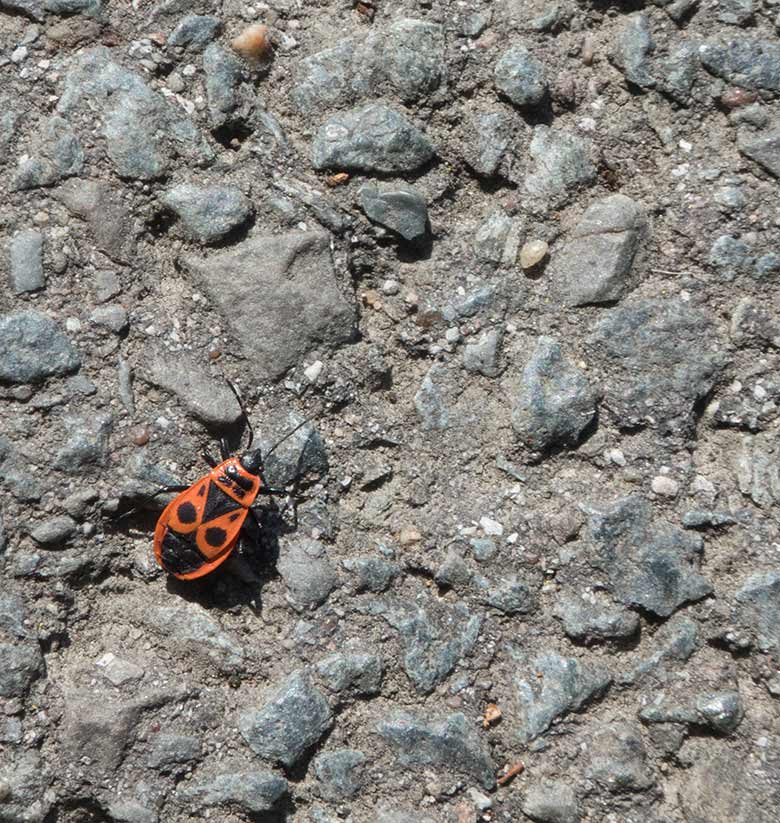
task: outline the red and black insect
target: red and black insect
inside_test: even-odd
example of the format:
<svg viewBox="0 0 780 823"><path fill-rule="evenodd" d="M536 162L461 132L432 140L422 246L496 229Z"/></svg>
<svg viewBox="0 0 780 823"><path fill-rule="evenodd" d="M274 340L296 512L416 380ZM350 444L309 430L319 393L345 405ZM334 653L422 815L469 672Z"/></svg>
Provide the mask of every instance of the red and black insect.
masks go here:
<svg viewBox="0 0 780 823"><path fill-rule="evenodd" d="M247 517L252 517L259 531L260 525L253 504L259 495L287 495L286 489L272 487L266 482L263 471L263 456L260 448L251 450L254 433L241 403L249 435L247 450L239 457L231 457L226 440L220 439L221 463L205 452L201 455L211 468L210 472L190 486L168 486L160 492L181 491L166 507L157 522L154 535L154 551L157 562L164 570L180 579L194 579L208 574L228 558L238 542ZM276 443L269 451L266 457L280 444L309 421L305 420ZM241 399L235 387L230 384L240 403Z"/></svg>

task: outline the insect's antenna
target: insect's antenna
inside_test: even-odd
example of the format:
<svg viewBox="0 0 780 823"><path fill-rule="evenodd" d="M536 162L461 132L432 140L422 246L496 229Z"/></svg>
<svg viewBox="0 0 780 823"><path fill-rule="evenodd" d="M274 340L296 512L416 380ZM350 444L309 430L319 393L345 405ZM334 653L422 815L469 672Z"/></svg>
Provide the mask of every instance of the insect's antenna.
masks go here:
<svg viewBox="0 0 780 823"><path fill-rule="evenodd" d="M238 401L242 414L245 423L249 433L249 439L245 450L249 450L253 442L254 436L254 432L241 395L237 387L234 382L226 378L228 385Z"/></svg>
<svg viewBox="0 0 780 823"><path fill-rule="evenodd" d="M302 422L298 424L273 445L265 455L265 459L274 452L276 448L307 424L321 415L324 411L324 407L319 410L319 411L303 420Z"/></svg>

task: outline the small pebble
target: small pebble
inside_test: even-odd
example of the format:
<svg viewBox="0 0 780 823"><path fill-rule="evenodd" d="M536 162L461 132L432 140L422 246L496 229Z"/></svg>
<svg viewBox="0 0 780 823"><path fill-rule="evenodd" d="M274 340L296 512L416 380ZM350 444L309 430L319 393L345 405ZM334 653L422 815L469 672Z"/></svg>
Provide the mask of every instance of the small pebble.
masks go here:
<svg viewBox="0 0 780 823"><path fill-rule="evenodd" d="M501 536L503 533L503 526L498 522L486 516L484 516L480 519L479 524L486 536Z"/></svg>
<svg viewBox="0 0 780 823"><path fill-rule="evenodd" d="M231 47L243 57L248 60L259 62L270 56L271 52L271 46L268 27L262 24L254 24L247 27L235 38L231 42Z"/></svg>
<svg viewBox="0 0 780 823"><path fill-rule="evenodd" d="M406 526L401 531L399 535L399 543L403 546L408 546L420 542L422 538L420 531L415 526Z"/></svg>
<svg viewBox="0 0 780 823"><path fill-rule="evenodd" d="M398 293L400 289L400 285L397 280L388 279L383 282L382 286L382 290L383 294L390 296Z"/></svg>
<svg viewBox="0 0 780 823"><path fill-rule="evenodd" d="M149 442L150 436L148 429L142 426L138 426L131 430L131 435L133 443L138 446L144 446Z"/></svg>
<svg viewBox="0 0 780 823"><path fill-rule="evenodd" d="M304 374L307 380L311 383L315 383L323 371L324 365L321 360L317 360L304 370Z"/></svg>
<svg viewBox="0 0 780 823"><path fill-rule="evenodd" d="M549 250L549 246L545 241L539 240L530 240L525 243L520 252L520 265L523 270L527 270L531 269L540 263L547 255Z"/></svg>
<svg viewBox="0 0 780 823"><path fill-rule="evenodd" d="M667 497L676 497L679 491L679 483L670 477L660 475L653 478L651 486L653 492L659 495Z"/></svg>

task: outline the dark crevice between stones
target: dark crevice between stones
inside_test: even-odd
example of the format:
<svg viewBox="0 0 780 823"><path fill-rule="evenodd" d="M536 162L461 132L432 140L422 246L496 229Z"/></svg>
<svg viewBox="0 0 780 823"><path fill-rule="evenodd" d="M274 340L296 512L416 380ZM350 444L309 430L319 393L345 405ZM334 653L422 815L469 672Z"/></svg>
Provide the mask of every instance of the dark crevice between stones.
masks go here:
<svg viewBox="0 0 780 823"><path fill-rule="evenodd" d="M171 211L167 209L161 209L152 215L150 219L146 221L145 228L154 239L159 238L166 235L177 221L176 215Z"/></svg>
<svg viewBox="0 0 780 823"><path fill-rule="evenodd" d="M705 640L707 646L715 650L727 653L735 660L748 660L751 656L754 650L752 647L742 648L736 648L725 639L721 637L714 637Z"/></svg>
<svg viewBox="0 0 780 823"><path fill-rule="evenodd" d="M240 243L247 239L248 235L255 225L255 215L253 214L241 224L234 228L215 242L209 244L210 248L217 250L223 249Z"/></svg>
<svg viewBox="0 0 780 823"><path fill-rule="evenodd" d="M111 823L111 819L95 799L87 797L78 797L65 799L58 802L52 807L43 819L43 823Z"/></svg>
<svg viewBox="0 0 780 823"><path fill-rule="evenodd" d="M452 585L440 582L436 578L434 572L423 567L417 566L408 566L404 570L409 577L419 579L434 584L437 588L439 596L443 596L453 589Z"/></svg>
<svg viewBox="0 0 780 823"><path fill-rule="evenodd" d="M243 122L230 122L213 130L212 134L215 140L225 148L234 151L238 151L246 140L254 133L254 129L250 126Z"/></svg>

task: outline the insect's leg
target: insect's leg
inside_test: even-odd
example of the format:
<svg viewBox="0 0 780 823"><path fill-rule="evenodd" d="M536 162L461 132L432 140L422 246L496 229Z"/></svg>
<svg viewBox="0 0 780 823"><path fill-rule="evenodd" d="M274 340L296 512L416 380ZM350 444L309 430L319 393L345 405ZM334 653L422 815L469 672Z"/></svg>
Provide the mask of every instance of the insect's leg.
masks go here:
<svg viewBox="0 0 780 823"><path fill-rule="evenodd" d="M228 380L228 385L238 401L242 414L243 419L249 432L249 439L245 449L249 450L252 444L254 436L254 432L241 395L236 385L230 380ZM222 457L226 460L229 454Z"/></svg>
<svg viewBox="0 0 780 823"><path fill-rule="evenodd" d="M182 484L173 484L171 485L163 486L151 495L151 497L155 497L161 494L173 492L180 492L185 491L190 488L190 485Z"/></svg>
<svg viewBox="0 0 780 823"><path fill-rule="evenodd" d="M222 437L219 442L220 450L220 454L223 461L228 459L231 453L230 450L229 445L226 439Z"/></svg>
<svg viewBox="0 0 780 823"><path fill-rule="evenodd" d="M258 494L273 496L285 496L288 494L287 490L283 488L275 487L268 486L264 484L259 488Z"/></svg>
<svg viewBox="0 0 780 823"><path fill-rule="evenodd" d="M215 468L218 464L218 461L210 454L205 451L200 454L202 458L211 468Z"/></svg>

